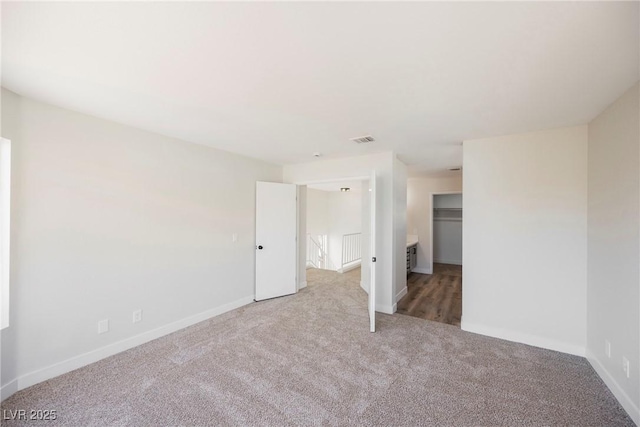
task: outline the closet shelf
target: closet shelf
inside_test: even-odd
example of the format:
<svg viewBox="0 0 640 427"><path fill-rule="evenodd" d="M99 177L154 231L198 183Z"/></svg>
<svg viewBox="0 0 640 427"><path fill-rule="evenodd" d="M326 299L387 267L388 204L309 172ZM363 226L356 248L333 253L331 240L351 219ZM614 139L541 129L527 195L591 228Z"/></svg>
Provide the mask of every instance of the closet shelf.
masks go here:
<svg viewBox="0 0 640 427"><path fill-rule="evenodd" d="M443 221L456 222L462 222L463 210L462 208L453 208L433 207L433 220L441 222Z"/></svg>

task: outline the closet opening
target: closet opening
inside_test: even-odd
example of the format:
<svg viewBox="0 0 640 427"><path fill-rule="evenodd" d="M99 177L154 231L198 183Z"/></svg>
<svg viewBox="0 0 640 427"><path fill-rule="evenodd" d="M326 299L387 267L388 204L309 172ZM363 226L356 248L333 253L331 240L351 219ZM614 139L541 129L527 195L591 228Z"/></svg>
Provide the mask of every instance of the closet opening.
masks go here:
<svg viewBox="0 0 640 427"><path fill-rule="evenodd" d="M431 268L427 271L416 272L408 270L407 285L407 293L398 304L398 313L449 324L460 327L462 311L462 243L463 221L463 200L461 191L453 193L431 193L431 208L428 214L430 218L430 240Z"/></svg>

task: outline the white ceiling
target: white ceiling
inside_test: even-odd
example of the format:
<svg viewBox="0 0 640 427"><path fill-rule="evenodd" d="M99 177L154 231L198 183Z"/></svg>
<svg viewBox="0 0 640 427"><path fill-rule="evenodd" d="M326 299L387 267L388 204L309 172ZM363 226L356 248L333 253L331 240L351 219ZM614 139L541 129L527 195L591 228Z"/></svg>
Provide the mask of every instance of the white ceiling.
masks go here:
<svg viewBox="0 0 640 427"><path fill-rule="evenodd" d="M461 165L461 140L587 123L639 79L639 2L590 2L394 3L390 2L220 3L139 2L71 3L2 2L2 85L18 93L71 109L175 137L282 164L311 161L313 151L321 151L325 158L395 150L414 175ZM355 145L348 138L371 133L378 141L367 145Z"/></svg>

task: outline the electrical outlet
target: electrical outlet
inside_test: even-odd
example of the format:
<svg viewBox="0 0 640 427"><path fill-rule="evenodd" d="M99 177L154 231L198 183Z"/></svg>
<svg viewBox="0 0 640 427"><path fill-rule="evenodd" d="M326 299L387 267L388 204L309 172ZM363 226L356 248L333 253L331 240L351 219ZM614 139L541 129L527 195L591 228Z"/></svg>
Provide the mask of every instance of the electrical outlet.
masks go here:
<svg viewBox="0 0 640 427"><path fill-rule="evenodd" d="M137 323L142 321L142 310L140 309L133 311L133 323Z"/></svg>
<svg viewBox="0 0 640 427"><path fill-rule="evenodd" d="M622 360L622 366L627 378L631 377L630 376L630 367L629 360L625 357L623 355Z"/></svg>
<svg viewBox="0 0 640 427"><path fill-rule="evenodd" d="M605 353L608 358L611 358L611 345L610 341L606 340L605 341Z"/></svg>
<svg viewBox="0 0 640 427"><path fill-rule="evenodd" d="M109 320L107 319L105 319L98 322L98 334L102 334L108 332L109 330Z"/></svg>
<svg viewBox="0 0 640 427"><path fill-rule="evenodd" d="M235 243L238 241L238 235L237 233L233 233L232 236L232 242Z"/></svg>

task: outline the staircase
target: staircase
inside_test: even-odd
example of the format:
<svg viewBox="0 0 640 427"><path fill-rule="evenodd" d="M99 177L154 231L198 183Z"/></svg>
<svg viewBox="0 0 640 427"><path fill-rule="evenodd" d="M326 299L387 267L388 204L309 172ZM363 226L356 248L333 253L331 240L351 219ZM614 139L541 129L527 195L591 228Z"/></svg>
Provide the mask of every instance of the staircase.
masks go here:
<svg viewBox="0 0 640 427"><path fill-rule="evenodd" d="M307 234L307 255L306 260L307 268L330 269L335 270L327 254L328 244L328 236L324 235L312 236L311 234Z"/></svg>
<svg viewBox="0 0 640 427"><path fill-rule="evenodd" d="M333 270L341 273L360 266L361 250L361 233L347 234L342 236L342 245L339 249L341 254L340 266L336 267L328 255L328 235L319 235L315 236L307 233L307 249L306 264L307 268L313 268Z"/></svg>

